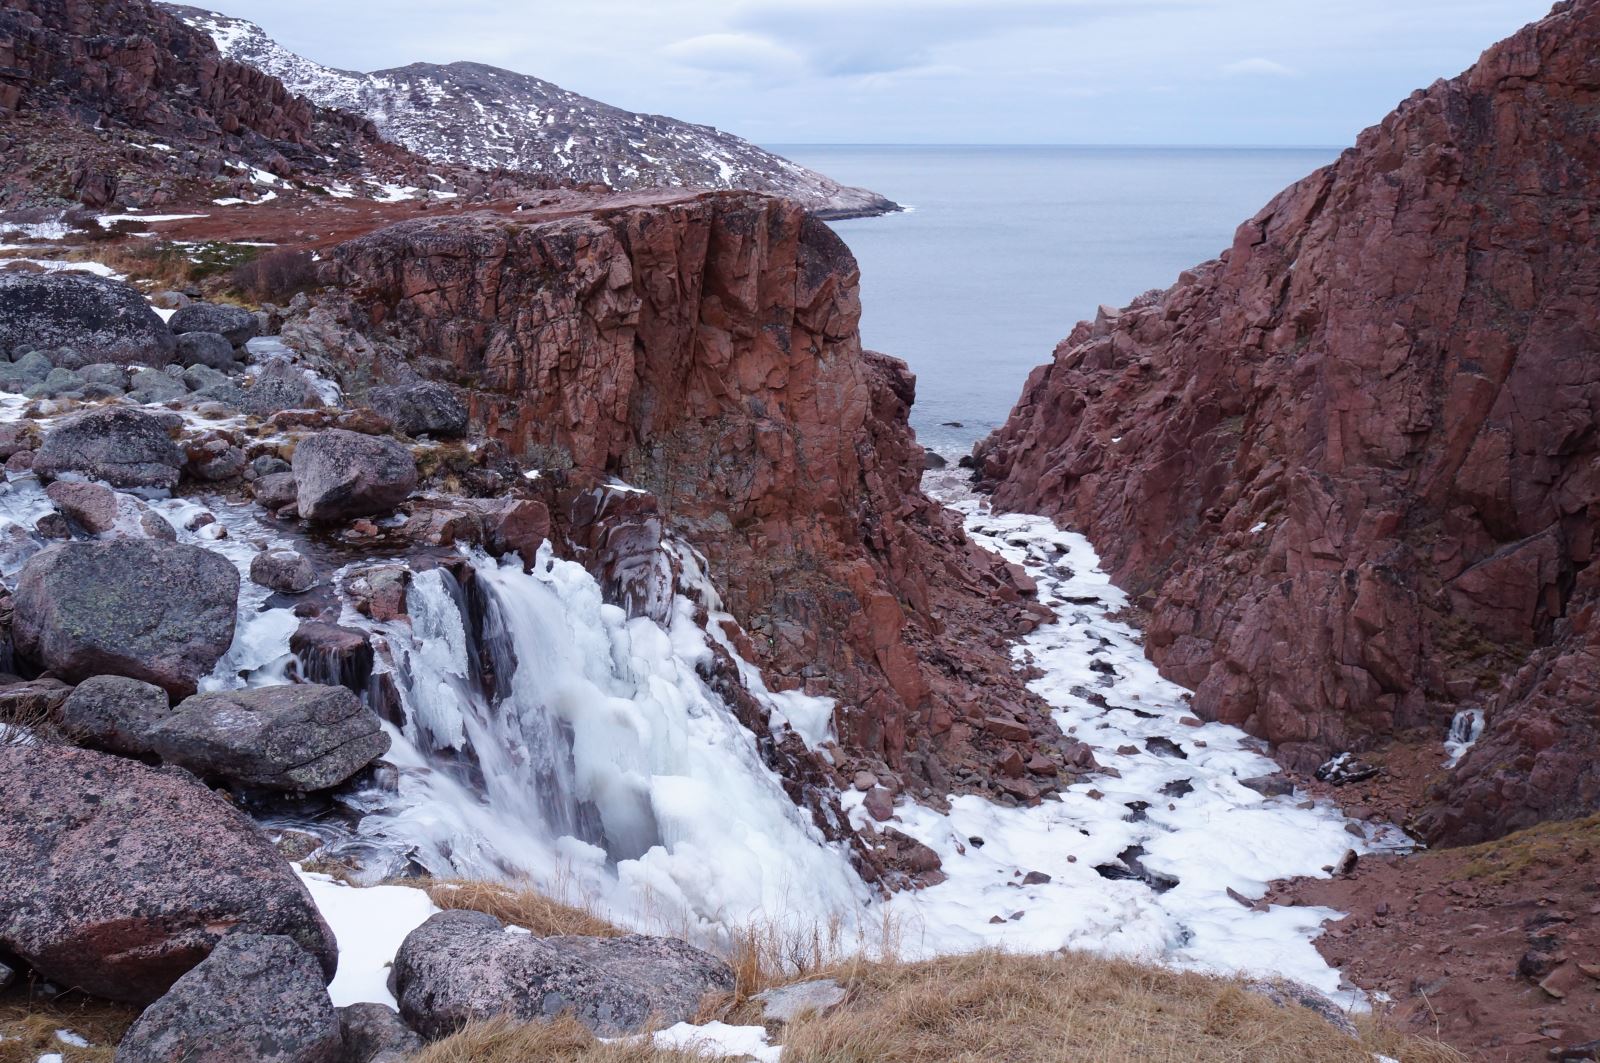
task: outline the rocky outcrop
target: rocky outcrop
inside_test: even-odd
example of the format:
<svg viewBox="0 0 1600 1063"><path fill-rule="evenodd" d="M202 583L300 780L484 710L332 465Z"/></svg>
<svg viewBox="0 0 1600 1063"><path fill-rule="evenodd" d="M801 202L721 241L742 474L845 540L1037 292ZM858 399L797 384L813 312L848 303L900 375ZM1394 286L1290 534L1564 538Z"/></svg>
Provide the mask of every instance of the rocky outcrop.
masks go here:
<svg viewBox="0 0 1600 1063"><path fill-rule="evenodd" d="M95 363L133 363L162 367L172 360L175 342L172 334L135 287L77 272L66 271L38 274L0 270L0 352L20 356L29 351L69 347L81 357L80 366Z"/></svg>
<svg viewBox="0 0 1600 1063"><path fill-rule="evenodd" d="M294 449L293 464L299 516L312 521L334 521L383 513L391 510L408 496L417 483L416 464L410 452L396 441L331 428L306 438Z"/></svg>
<svg viewBox="0 0 1600 1063"><path fill-rule="evenodd" d="M291 868L250 821L183 771L155 769L96 752L45 745L0 746L0 844L0 898L0 946L52 982L113 1000L145 1005L161 996L230 932L287 936L316 958L324 981L332 978L338 956L334 938Z"/></svg>
<svg viewBox="0 0 1600 1063"><path fill-rule="evenodd" d="M224 938L205 959L183 976L130 1027L116 1050L115 1063L240 1063L340 1063L344 1057L341 1021L331 1001L318 963L289 937L239 933Z"/></svg>
<svg viewBox="0 0 1600 1063"><path fill-rule="evenodd" d="M1004 640L1037 618L1004 565L970 545L957 518L920 493L922 454L906 422L915 381L902 362L860 350L856 263L838 237L795 205L749 194L675 196L574 215L473 216L398 225L333 249L327 277L344 285L351 301L331 299L284 326L285 341L300 348L368 352L345 363L346 385L418 373L462 386L474 420L528 471L561 537L574 544L614 599L638 614L659 607L672 564L657 548L674 534L704 553L727 607L751 636L746 655L766 668L774 687L837 697L839 738L848 754L891 766L911 788L939 792L989 786L997 750L1058 733L1013 671ZM1005 737L987 727L988 719L1005 719L1022 737ZM359 338L339 331L339 319L361 326ZM637 490L601 489L615 479Z"/></svg>
<svg viewBox="0 0 1600 1063"><path fill-rule="evenodd" d="M721 960L678 939L632 935L618 938L560 937L541 938L503 926L499 920L479 912L456 910L435 914L405 938L394 960L392 982L401 1015L409 1026L430 1040L447 1036L468 1022L505 1015L522 1022L551 1021L565 1012L602 1036L635 1033L653 1019L665 1026L694 1019L708 996L732 993L735 982L733 971Z"/></svg>
<svg viewBox="0 0 1600 1063"><path fill-rule="evenodd" d="M1196 711L1266 736L1297 767L1417 726L1441 737L1458 707L1486 708L1489 732L1452 775L1419 826L1431 840L1471 840L1600 806L1593 711L1595 535L1600 489L1600 244L1590 215L1599 196L1600 2L1576 0L1489 51L1470 72L1415 94L1332 165L1285 191L1241 229L1223 257L1182 275L1176 285L1080 325L1031 378L1007 425L977 448L978 472L999 506L1041 511L1086 532L1146 613L1147 650L1166 676L1194 689Z"/></svg>
<svg viewBox="0 0 1600 1063"><path fill-rule="evenodd" d="M465 434L468 426L468 410L448 386L435 381L423 381L411 384L374 388L369 392L368 403L375 410L390 420L399 431L411 436L427 435L439 438L455 438Z"/></svg>
<svg viewBox="0 0 1600 1063"><path fill-rule="evenodd" d="M148 681L179 697L189 695L230 646L233 637L240 580L236 568L221 555L187 544L114 538L96 542L72 542L48 548L27 561L16 588L13 633L17 654L73 682L106 673Z"/></svg>

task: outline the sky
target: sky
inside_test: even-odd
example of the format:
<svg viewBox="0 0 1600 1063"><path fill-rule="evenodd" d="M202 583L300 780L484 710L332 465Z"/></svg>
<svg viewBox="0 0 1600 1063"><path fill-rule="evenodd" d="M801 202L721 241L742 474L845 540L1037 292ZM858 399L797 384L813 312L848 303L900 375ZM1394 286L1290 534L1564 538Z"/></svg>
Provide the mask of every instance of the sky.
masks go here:
<svg viewBox="0 0 1600 1063"><path fill-rule="evenodd" d="M532 74L611 104L717 126L760 143L995 143L1289 145L1345 145L1413 90L1463 71L1490 44L1549 12L1550 0L564 0L217 0L219 10L255 21L291 50L328 65L365 71L420 61L474 60Z"/></svg>

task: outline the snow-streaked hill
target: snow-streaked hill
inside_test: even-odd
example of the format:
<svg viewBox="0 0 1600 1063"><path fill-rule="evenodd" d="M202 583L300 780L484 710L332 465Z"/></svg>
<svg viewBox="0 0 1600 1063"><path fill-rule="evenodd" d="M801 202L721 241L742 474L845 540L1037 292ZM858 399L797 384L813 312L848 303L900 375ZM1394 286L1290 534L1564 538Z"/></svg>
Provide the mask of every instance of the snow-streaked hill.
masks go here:
<svg viewBox="0 0 1600 1063"><path fill-rule="evenodd" d="M426 158L485 169L501 168L539 173L626 190L673 186L755 190L792 197L825 217L870 215L895 210L895 204L871 191L845 186L722 131L661 116L629 112L570 92L536 77L475 63L415 64L368 74L321 66L283 47L253 22L193 7L163 4L192 27L211 35L223 55L259 68L317 104L366 116L388 137Z"/></svg>

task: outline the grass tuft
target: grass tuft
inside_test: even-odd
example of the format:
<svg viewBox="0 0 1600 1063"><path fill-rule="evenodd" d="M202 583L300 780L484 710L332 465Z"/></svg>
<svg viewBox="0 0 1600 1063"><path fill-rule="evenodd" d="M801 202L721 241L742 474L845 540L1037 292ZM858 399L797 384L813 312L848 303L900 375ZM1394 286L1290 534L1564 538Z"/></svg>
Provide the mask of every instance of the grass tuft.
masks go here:
<svg viewBox="0 0 1600 1063"><path fill-rule="evenodd" d="M520 1024L505 1018L470 1023L457 1033L430 1045L411 1059L410 1063L704 1063L706 1056L687 1052L658 1050L647 1041L602 1042L575 1020L564 1017L548 1024Z"/></svg>
<svg viewBox="0 0 1600 1063"><path fill-rule="evenodd" d="M55 1001L46 1001L28 997L25 989L18 987L0 995L0 1063L34 1063L42 1054L59 1053L64 1063L112 1063L115 1047L139 1013L135 1008L81 997ZM57 1030L71 1031L90 1043L87 1048L67 1044L57 1037Z"/></svg>
<svg viewBox="0 0 1600 1063"><path fill-rule="evenodd" d="M570 935L601 937L625 936L628 931L606 920L590 904L572 905L549 897L530 886L460 879L400 879L391 883L424 889L436 905L447 910L462 909L486 913L505 923L522 927L540 937Z"/></svg>

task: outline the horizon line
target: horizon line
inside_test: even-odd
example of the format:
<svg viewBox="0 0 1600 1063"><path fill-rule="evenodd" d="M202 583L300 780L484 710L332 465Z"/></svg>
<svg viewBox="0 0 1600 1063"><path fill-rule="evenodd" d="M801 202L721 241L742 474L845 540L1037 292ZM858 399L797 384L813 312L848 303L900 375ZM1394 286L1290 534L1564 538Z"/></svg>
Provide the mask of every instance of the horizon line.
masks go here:
<svg viewBox="0 0 1600 1063"><path fill-rule="evenodd" d="M974 141L968 142L902 141L764 141L752 141L769 149L799 147L950 148L1056 148L1168 150L1283 151L1344 151L1351 145L1311 144L1237 144L1215 143L1105 143L1048 141L1026 142Z"/></svg>

